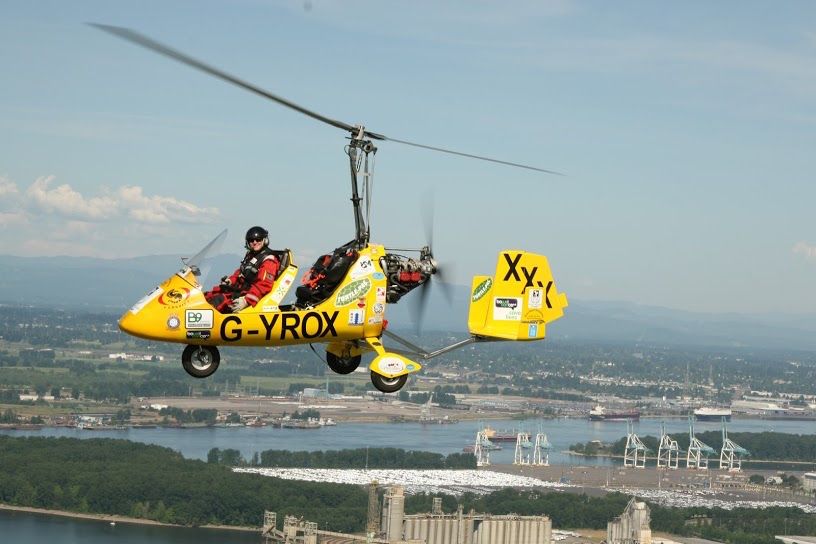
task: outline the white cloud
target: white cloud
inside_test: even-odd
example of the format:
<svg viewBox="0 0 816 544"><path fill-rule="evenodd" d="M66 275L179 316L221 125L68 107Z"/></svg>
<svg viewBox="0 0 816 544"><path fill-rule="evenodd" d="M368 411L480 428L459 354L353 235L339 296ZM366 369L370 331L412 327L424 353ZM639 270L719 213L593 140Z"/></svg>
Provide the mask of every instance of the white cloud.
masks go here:
<svg viewBox="0 0 816 544"><path fill-rule="evenodd" d="M795 244L792 249L793 253L797 254L801 254L807 258L816 258L816 247L808 244L804 242L800 241Z"/></svg>
<svg viewBox="0 0 816 544"><path fill-rule="evenodd" d="M57 184L54 176L44 176L37 179L28 187L20 187L6 177L0 176L0 231L4 234L0 239L0 253L27 255L45 251L51 254L61 254L109 257L123 257L157 251L155 244L157 239L169 239L175 236L188 237L193 226L221 219L218 208L202 206L170 196L147 194L141 186L102 187L93 194L79 190L67 183ZM44 238L42 232L50 233Z"/></svg>
<svg viewBox="0 0 816 544"><path fill-rule="evenodd" d="M56 214L71 220L99 222L113 220L122 215L141 223L154 224L185 223L206 223L219 216L219 209L201 207L187 201L168 196L154 195L146 195L141 186L123 186L99 196L87 197L65 183L51 189L54 176L45 176L37 179L26 191L24 196L29 209L34 213ZM1 190L6 185L0 185Z"/></svg>
<svg viewBox="0 0 816 544"><path fill-rule="evenodd" d="M4 176L0 176L0 198L4 199L15 196L19 193L19 191L15 183L11 182L8 178Z"/></svg>
<svg viewBox="0 0 816 544"><path fill-rule="evenodd" d="M215 208L203 208L189 202L170 197L156 195L152 196L144 195L142 187L136 186L125 186L118 189L117 196L122 207L129 210L128 215L135 220L146 223L168 223L172 222L195 223L208 222L219 215L219 211Z"/></svg>
<svg viewBox="0 0 816 544"><path fill-rule="evenodd" d="M44 176L37 179L27 190L25 195L29 204L37 211L48 213L56 213L65 217L96 221L107 219L115 216L117 211L117 204L115 200L107 196L86 198L67 184L62 184L52 190L49 186L56 176Z"/></svg>
<svg viewBox="0 0 816 544"><path fill-rule="evenodd" d="M7 213L3 212L0 212L0 227L5 227L13 225L21 225L27 223L27 217L24 213L20 212L11 212Z"/></svg>

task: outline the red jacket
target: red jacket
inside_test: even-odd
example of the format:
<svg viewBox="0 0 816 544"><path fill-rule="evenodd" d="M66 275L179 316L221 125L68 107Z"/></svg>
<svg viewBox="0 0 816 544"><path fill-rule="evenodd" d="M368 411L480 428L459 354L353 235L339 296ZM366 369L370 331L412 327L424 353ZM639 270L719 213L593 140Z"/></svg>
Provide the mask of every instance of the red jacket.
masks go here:
<svg viewBox="0 0 816 544"><path fill-rule="evenodd" d="M251 284L244 281L244 277L241 274L242 269L251 255L248 253L241 265L230 277L230 284L240 288L240 294L237 296L244 296L247 303L254 307L260 299L271 291L279 270L280 264L277 258L273 255L269 254L264 257L262 262L258 266L258 271L254 281Z"/></svg>

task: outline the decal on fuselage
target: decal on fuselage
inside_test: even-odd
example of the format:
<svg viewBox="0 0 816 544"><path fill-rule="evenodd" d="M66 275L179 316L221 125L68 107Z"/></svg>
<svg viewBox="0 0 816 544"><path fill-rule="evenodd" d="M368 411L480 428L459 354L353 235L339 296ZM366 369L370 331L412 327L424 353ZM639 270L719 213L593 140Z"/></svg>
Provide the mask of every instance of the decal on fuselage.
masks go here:
<svg viewBox="0 0 816 544"><path fill-rule="evenodd" d="M223 320L220 327L220 334L223 340L230 342L240 341L243 337L263 336L266 341L274 339L284 340L291 339L297 340L302 338L309 339L331 337L337 337L335 323L340 311L324 312L311 311L304 314L293 312L276 313L270 316L260 314L261 328L247 328L238 315L230 315Z"/></svg>

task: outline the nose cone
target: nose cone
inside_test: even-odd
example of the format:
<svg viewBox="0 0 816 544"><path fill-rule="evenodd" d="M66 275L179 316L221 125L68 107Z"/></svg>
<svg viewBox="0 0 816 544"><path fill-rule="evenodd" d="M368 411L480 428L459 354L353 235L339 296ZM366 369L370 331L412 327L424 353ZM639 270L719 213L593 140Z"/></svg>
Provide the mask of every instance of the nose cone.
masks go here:
<svg viewBox="0 0 816 544"><path fill-rule="evenodd" d="M138 314L135 314L131 311L127 311L120 319L118 323L120 329L124 332L133 336L144 338L149 338L145 326L144 319L140 318Z"/></svg>

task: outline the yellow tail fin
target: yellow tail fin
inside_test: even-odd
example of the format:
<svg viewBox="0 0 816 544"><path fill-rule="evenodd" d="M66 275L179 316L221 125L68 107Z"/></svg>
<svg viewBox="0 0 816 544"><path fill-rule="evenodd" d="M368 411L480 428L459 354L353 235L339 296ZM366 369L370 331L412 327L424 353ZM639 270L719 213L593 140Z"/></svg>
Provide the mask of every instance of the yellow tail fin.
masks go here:
<svg viewBox="0 0 816 544"><path fill-rule="evenodd" d="M563 316L563 309L569 305L565 293L558 293L546 257L518 250L506 250L499 253L494 277L477 275L473 278L471 299L468 317L468 327L471 334L475 336L511 340L537 340L545 338L545 325Z"/></svg>

